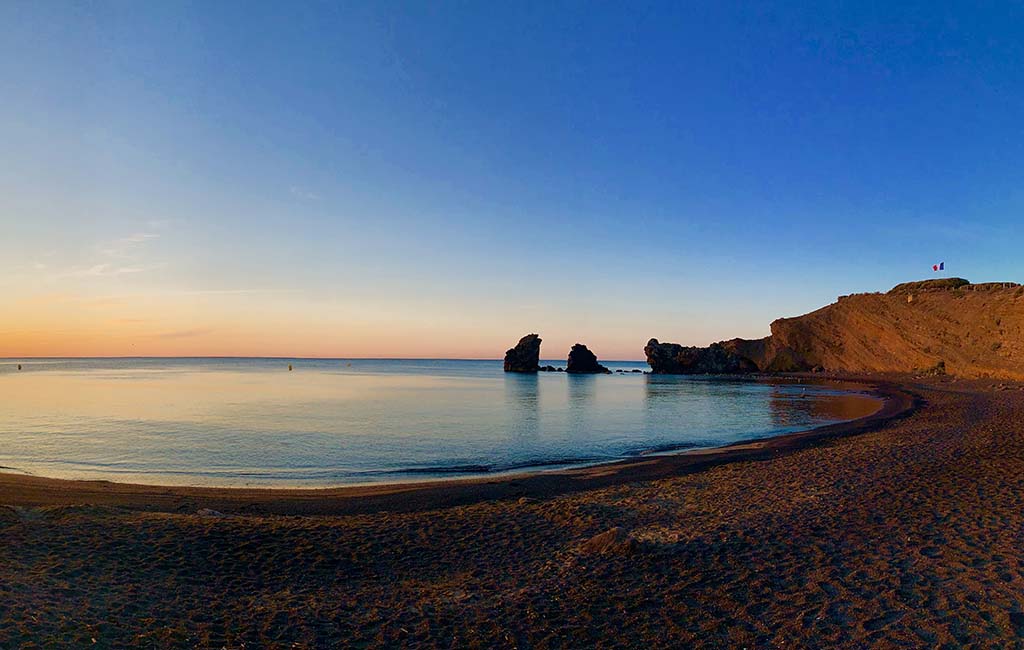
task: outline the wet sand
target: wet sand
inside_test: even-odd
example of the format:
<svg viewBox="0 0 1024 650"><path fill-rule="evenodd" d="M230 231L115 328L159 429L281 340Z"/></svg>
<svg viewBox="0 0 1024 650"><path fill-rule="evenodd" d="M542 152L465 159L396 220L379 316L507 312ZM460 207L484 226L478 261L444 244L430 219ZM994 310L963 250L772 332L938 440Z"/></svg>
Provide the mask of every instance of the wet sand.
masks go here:
<svg viewBox="0 0 1024 650"><path fill-rule="evenodd" d="M0 647L95 645L99 647L793 647L1024 647L1024 393L1017 384L940 378L879 383L887 401L880 412L852 423L707 452L649 458L593 468L485 480L327 490L236 490L161 488L0 475Z"/></svg>

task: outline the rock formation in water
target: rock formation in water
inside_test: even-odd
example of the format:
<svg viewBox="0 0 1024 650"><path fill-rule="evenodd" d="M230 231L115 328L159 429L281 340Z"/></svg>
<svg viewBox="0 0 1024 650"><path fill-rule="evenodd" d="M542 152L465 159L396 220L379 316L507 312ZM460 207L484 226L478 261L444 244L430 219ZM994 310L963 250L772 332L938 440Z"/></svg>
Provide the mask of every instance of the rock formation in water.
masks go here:
<svg viewBox="0 0 1024 650"><path fill-rule="evenodd" d="M504 360L504 372L534 373L539 371L539 362L540 348L542 340L537 334L528 334L520 339L516 346L507 351Z"/></svg>
<svg viewBox="0 0 1024 650"><path fill-rule="evenodd" d="M610 374L610 370L599 363L596 355L592 352L583 344L578 343L573 345L568 355L566 370L567 373L582 374Z"/></svg>
<svg viewBox="0 0 1024 650"><path fill-rule="evenodd" d="M771 335L763 339L722 341L707 348L690 348L651 341L645 349L653 373L719 372L720 361L739 357L765 372L809 371L922 373L1024 379L1024 287L1014 283L972 284L960 277L900 284L887 292L841 296L837 302L803 316L779 319L771 323Z"/></svg>
<svg viewBox="0 0 1024 650"><path fill-rule="evenodd" d="M697 347L686 347L673 343L661 343L656 339L651 339L643 349L654 374L729 374L757 372L758 366L748 358L726 348L724 344L717 343L705 348Z"/></svg>

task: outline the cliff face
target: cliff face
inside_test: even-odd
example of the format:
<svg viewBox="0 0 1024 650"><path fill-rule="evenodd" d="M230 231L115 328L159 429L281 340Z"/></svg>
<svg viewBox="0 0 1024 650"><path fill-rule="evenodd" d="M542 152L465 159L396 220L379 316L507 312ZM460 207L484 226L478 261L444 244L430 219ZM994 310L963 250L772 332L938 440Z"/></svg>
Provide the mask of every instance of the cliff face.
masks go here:
<svg viewBox="0 0 1024 650"><path fill-rule="evenodd" d="M771 337L752 341L737 339L716 344L751 361L761 371L799 371L819 368L832 371L869 372L944 372L967 377L989 376L1024 380L1024 288L1014 283L993 283L973 285L959 278L902 284L883 294L859 294L841 297L837 302L803 316L779 319L771 324ZM654 372L659 371L649 356Z"/></svg>

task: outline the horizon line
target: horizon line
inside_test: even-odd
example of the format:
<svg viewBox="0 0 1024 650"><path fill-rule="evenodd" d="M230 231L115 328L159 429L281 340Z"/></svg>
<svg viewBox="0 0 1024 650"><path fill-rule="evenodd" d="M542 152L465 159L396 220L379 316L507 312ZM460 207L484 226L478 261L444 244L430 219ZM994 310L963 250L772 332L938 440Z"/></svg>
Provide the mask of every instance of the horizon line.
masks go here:
<svg viewBox="0 0 1024 650"><path fill-rule="evenodd" d="M46 356L0 357L0 361L37 360L58 360L67 359L74 360L125 359L256 359L279 360L321 360L336 361L355 360L378 361L392 360L401 361L503 361L503 358L493 357L362 357L358 356L342 357L277 356L216 355L115 355L113 356ZM646 363L646 360L634 359L600 358L599 361L622 362L639 362ZM559 359L541 357L540 361L555 361Z"/></svg>

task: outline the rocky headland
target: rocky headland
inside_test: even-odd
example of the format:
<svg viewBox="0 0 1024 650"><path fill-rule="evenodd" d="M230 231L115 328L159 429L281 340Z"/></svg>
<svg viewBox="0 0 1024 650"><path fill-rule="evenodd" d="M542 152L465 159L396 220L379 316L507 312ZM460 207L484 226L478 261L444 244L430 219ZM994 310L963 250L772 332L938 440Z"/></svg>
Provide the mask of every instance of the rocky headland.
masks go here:
<svg viewBox="0 0 1024 650"><path fill-rule="evenodd" d="M870 293L841 296L836 302L803 316L778 319L771 324L771 336L757 340L731 339L700 349L651 340L644 350L653 373L672 374L815 371L854 372L888 372L1024 379L1024 287L1014 282L973 284L959 277L900 284L885 293Z"/></svg>
<svg viewBox="0 0 1024 650"><path fill-rule="evenodd" d="M720 342L707 347L688 347L673 343L661 343L656 339L651 339L643 349L654 374L732 374L758 372L758 366L748 358L724 347Z"/></svg>

